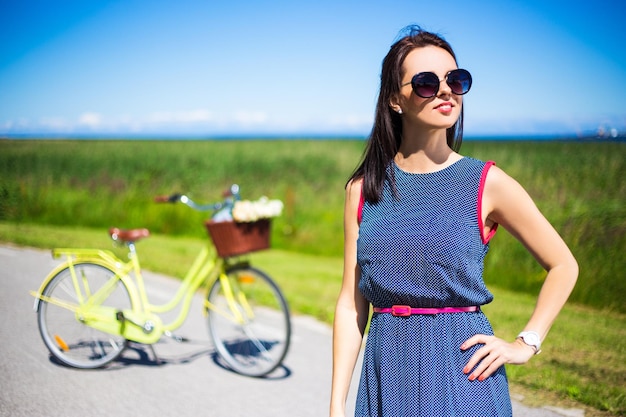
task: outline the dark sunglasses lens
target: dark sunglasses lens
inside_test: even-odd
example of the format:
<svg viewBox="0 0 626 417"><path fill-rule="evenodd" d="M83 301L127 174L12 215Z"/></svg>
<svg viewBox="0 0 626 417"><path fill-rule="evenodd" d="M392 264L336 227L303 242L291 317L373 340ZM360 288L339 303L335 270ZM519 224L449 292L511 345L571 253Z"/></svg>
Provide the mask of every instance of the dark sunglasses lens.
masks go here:
<svg viewBox="0 0 626 417"><path fill-rule="evenodd" d="M447 77L446 82L454 94L461 95L465 94L471 89L472 79L470 73L467 71L462 69L458 69L450 72Z"/></svg>
<svg viewBox="0 0 626 417"><path fill-rule="evenodd" d="M433 73L427 72L417 74L413 77L411 82L413 90L415 94L423 98L428 98L432 97L436 95L439 89L439 80L437 76Z"/></svg>

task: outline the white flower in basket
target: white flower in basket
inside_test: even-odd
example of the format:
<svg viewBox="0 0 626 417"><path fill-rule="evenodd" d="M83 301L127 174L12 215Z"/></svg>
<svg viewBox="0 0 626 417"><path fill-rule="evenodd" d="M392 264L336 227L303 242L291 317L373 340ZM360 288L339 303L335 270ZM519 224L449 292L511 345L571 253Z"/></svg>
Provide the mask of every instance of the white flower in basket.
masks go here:
<svg viewBox="0 0 626 417"><path fill-rule="evenodd" d="M262 197L256 201L244 200L236 201L232 210L232 216L234 221L239 222L254 222L261 219L275 217L279 216L282 212L283 204L280 200L271 200L266 197Z"/></svg>

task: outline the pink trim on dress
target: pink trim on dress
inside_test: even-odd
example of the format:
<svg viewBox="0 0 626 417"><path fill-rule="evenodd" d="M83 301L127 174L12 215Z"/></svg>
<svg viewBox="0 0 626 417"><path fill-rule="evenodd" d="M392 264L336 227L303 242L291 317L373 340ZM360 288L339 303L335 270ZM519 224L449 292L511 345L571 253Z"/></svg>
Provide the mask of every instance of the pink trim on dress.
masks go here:
<svg viewBox="0 0 626 417"><path fill-rule="evenodd" d="M478 224L482 242L483 244L487 244L495 234L499 225L496 222L486 237L484 234L484 226L482 218L482 209L483 191L484 191L487 174L491 166L495 165L495 161L488 161L485 165L482 172L480 181L479 186L477 202L477 208Z"/></svg>
<svg viewBox="0 0 626 417"><path fill-rule="evenodd" d="M360 197L359 204L358 208L357 217L358 224L360 224L362 220L362 214L364 203L363 188L361 184Z"/></svg>

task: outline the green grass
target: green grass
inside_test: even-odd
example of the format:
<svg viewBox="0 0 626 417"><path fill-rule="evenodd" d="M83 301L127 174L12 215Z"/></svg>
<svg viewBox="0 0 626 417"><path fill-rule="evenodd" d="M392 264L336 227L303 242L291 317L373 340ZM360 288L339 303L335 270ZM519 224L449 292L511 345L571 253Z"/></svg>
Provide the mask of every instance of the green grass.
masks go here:
<svg viewBox="0 0 626 417"><path fill-rule="evenodd" d="M562 311L544 345L542 353L523 366L507 366L513 392L526 394L532 405L553 404L558 403L566 407L588 407L586 416L626 416L626 316L606 311L600 311L570 303ZM342 258L312 255L273 249L249 255L253 264L268 272L277 282L285 294L293 313L311 315L327 323L332 323L334 306L341 282ZM0 241L43 248L66 246L112 248L106 231L80 228L68 229L63 227L0 223ZM207 242L198 238L153 235L137 244L144 268L176 277L182 277L198 251ZM494 302L484 308L498 336L511 340L524 325L534 307L535 297L493 286L489 286L495 296ZM119 257L124 253L117 250Z"/></svg>
<svg viewBox="0 0 626 417"><path fill-rule="evenodd" d="M206 215L190 211L187 207L159 205L153 203L153 196L182 192L201 202L219 201L222 193L232 182L240 184L244 198L255 199L263 195L283 200L285 207L284 215L275 222L274 245L288 249L323 254L340 254L342 241L336 237L336 231L341 229L342 189L347 177L356 164L362 148L362 141L253 141L218 142L190 141L185 142L167 141L0 141L0 220L33 222L43 224L106 227L113 224L129 227L140 225L162 233L202 237L203 230L197 226Z"/></svg>
<svg viewBox="0 0 626 417"><path fill-rule="evenodd" d="M217 201L227 186L235 182L240 184L244 198L255 199L263 195L285 202L284 214L273 222L273 247L287 251L334 257L342 256L342 223L344 184L361 157L365 142L356 140L262 140L228 141L126 141L0 140L0 221L75 227L107 228L113 225L124 227L147 227L155 233L186 237L201 238L206 234L201 225L205 215L180 205L161 205L152 203L155 195L183 192L202 202ZM470 142L463 144L462 153L485 160L491 159L520 182L571 247L580 264L581 275L571 299L587 305L626 313L621 297L626 291L626 282L623 278L626 267L626 208L623 201L626 190L625 144L586 142ZM543 281L543 271L521 245L502 229L493 240L485 272L486 280L503 288L535 294Z"/></svg>

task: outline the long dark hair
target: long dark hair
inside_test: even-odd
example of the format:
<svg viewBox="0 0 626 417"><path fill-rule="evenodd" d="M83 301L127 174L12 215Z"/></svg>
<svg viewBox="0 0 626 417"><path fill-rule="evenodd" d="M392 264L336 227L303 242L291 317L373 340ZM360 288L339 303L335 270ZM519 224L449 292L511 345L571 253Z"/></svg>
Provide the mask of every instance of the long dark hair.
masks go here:
<svg viewBox="0 0 626 417"><path fill-rule="evenodd" d="M383 61L382 66L380 90L376 107L374 124L367 143L362 161L349 180L363 178L363 195L365 200L374 203L379 201L387 174L387 168L399 150L402 138L402 124L400 115L390 108L391 98L400 92L402 77L402 64L409 53L417 48L429 46L439 47L450 53L456 62L456 56L450 44L437 34L425 31L416 26L409 26L402 31L405 35L393 44ZM463 109L455 124L446 131L447 145L455 151L459 150L462 142L463 130ZM390 181L395 191L395 180L392 171Z"/></svg>

